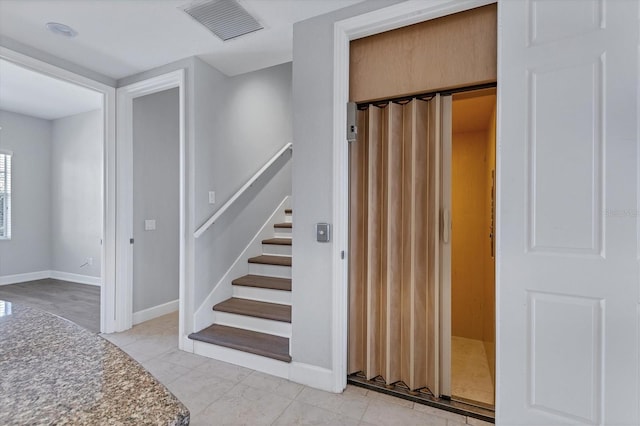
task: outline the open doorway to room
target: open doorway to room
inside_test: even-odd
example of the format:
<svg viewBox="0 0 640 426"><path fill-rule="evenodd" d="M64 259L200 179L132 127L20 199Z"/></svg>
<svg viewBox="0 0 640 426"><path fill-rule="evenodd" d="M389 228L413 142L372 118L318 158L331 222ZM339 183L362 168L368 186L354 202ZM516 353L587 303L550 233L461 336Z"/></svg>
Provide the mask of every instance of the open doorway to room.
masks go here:
<svg viewBox="0 0 640 426"><path fill-rule="evenodd" d="M121 87L117 90L118 106L118 165L117 179L119 183L117 216L120 224L117 229L118 293L116 300L117 331L124 331L137 324L174 313L167 321L172 324L170 335L175 334L176 346L183 347L179 338L184 322L177 316L184 315L185 267L185 151L185 72L181 69Z"/></svg>
<svg viewBox="0 0 640 426"><path fill-rule="evenodd" d="M0 199L0 298L45 310L68 319L97 334L104 326L101 317L104 268L104 179L105 117L103 93L2 58L0 62Z"/></svg>

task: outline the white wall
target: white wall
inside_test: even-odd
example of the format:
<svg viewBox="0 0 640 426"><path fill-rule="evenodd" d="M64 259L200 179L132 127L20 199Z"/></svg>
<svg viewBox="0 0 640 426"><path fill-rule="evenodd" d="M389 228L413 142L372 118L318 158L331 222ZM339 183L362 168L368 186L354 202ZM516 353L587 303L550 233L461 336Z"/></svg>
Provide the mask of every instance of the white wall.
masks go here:
<svg viewBox="0 0 640 426"><path fill-rule="evenodd" d="M197 60L195 70L195 215L197 227L201 224L227 200L281 148L292 140L291 80L292 73L291 62L234 77L227 77L204 62ZM195 283L194 303L197 308L285 196L291 193L291 166L283 161L279 172L266 176L245 194L226 215L195 243ZM216 204L208 204L208 193L211 189L216 192Z"/></svg>
<svg viewBox="0 0 640 426"><path fill-rule="evenodd" d="M30 273L49 270L51 265L50 198L50 153L52 125L50 121L0 110L0 149L13 151L12 166L12 240L0 240L0 276Z"/></svg>
<svg viewBox="0 0 640 426"><path fill-rule="evenodd" d="M333 53L334 22L391 5L396 1L372 0L344 9L294 24L293 67L293 101L294 145L292 206L295 213L292 278L294 284L292 292L292 356L295 361L331 369L332 333L332 290L333 272L332 263L333 243L319 243L315 242L314 225L318 222L331 222L333 211L332 195L333 173Z"/></svg>
<svg viewBox="0 0 640 426"><path fill-rule="evenodd" d="M133 235L134 239L133 258L133 313L178 299L179 283L179 88L174 88L133 99ZM156 230L145 230L144 223L145 219L156 220Z"/></svg>
<svg viewBox="0 0 640 426"><path fill-rule="evenodd" d="M102 206L102 110L97 110L58 119L52 121L51 160L51 179L49 184L51 196L51 267L53 271L96 277L100 277L101 270ZM92 264L83 266L90 258Z"/></svg>

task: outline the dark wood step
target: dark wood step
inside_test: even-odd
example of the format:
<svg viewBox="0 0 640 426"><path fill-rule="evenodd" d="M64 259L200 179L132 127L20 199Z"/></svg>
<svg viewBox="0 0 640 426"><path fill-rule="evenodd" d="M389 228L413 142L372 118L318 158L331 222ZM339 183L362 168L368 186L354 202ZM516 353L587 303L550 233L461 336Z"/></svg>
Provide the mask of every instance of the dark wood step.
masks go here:
<svg viewBox="0 0 640 426"><path fill-rule="evenodd" d="M224 312L272 320L291 323L291 306L238 298L231 298L217 304L213 308L214 311Z"/></svg>
<svg viewBox="0 0 640 426"><path fill-rule="evenodd" d="M292 266L292 256L262 255L261 256L253 257L248 260L249 263L261 264L283 266Z"/></svg>
<svg viewBox="0 0 640 426"><path fill-rule="evenodd" d="M234 285L252 287L285 291L291 291L291 279L254 275L246 275L232 281L233 286Z"/></svg>
<svg viewBox="0 0 640 426"><path fill-rule="evenodd" d="M285 214L292 214L292 209L288 208L289 209L285 209Z"/></svg>
<svg viewBox="0 0 640 426"><path fill-rule="evenodd" d="M289 354L289 340L288 338L237 328L214 324L198 332L189 335L190 339L204 342L226 347L274 359L286 362L291 362L291 357Z"/></svg>
<svg viewBox="0 0 640 426"><path fill-rule="evenodd" d="M292 239L290 238L272 238L268 239L262 240L262 244L281 245L292 245Z"/></svg>
<svg viewBox="0 0 640 426"><path fill-rule="evenodd" d="M293 228L292 227L292 223L290 222L284 222L282 223L278 223L274 225L274 228L289 229Z"/></svg>

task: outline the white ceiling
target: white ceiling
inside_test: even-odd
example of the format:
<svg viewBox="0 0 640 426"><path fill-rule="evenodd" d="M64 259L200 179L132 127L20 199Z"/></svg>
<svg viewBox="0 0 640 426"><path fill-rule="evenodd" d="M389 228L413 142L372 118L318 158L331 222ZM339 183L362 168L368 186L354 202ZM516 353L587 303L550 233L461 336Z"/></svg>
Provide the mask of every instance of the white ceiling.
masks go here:
<svg viewBox="0 0 640 426"><path fill-rule="evenodd" d="M223 42L181 10L184 6L195 3L184 0L0 0L0 37L5 36L115 79L121 78L194 55L199 57L227 75L235 75L290 61L292 60L292 33L293 23L357 3L363 0L239 0L240 4L262 24L265 29L229 41ZM44 27L50 21L64 23L79 32L77 38L67 38L53 34Z"/></svg>
<svg viewBox="0 0 640 426"><path fill-rule="evenodd" d="M98 109L102 107L102 95L89 89L44 75L21 67L7 61L0 59L0 109L50 120Z"/></svg>

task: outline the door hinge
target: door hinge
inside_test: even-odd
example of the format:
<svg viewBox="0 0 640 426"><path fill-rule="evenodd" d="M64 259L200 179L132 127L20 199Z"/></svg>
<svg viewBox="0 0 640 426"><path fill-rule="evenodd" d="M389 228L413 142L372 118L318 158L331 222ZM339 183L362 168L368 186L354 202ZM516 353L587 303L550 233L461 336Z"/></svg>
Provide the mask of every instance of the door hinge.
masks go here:
<svg viewBox="0 0 640 426"><path fill-rule="evenodd" d="M345 252L343 249L341 252L341 259L344 260L345 258Z"/></svg>
<svg viewBox="0 0 640 426"><path fill-rule="evenodd" d="M134 238L130 238L130 244L134 244Z"/></svg>

